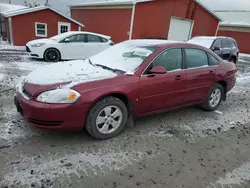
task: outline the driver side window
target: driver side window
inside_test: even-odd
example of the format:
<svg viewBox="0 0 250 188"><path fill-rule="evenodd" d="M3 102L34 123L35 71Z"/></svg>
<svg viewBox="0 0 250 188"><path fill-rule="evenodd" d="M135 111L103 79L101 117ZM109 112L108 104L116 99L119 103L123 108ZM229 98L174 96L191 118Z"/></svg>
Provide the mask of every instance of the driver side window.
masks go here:
<svg viewBox="0 0 250 188"><path fill-rule="evenodd" d="M179 70L182 68L182 50L178 48L174 48L176 49L170 49L163 52L154 60L153 61L145 72L144 74L149 74L149 72L153 67L158 66L163 66L166 70L168 72Z"/></svg>

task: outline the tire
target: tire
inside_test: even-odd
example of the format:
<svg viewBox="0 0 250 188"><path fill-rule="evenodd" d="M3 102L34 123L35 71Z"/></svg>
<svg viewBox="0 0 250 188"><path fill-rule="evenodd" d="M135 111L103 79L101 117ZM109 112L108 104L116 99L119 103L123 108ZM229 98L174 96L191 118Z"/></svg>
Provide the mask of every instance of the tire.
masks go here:
<svg viewBox="0 0 250 188"><path fill-rule="evenodd" d="M44 54L44 57L45 61L50 62L57 62L59 61L61 57L60 52L56 49L50 48L52 49L47 49Z"/></svg>
<svg viewBox="0 0 250 188"><path fill-rule="evenodd" d="M109 139L118 135L123 131L126 125L128 118L128 110L125 104L119 99L115 97L107 97L97 102L90 110L86 120L86 124L85 127L89 134L96 139L101 140ZM115 115L113 114L119 115L117 114L122 114L118 118L113 116ZM99 119L101 123L97 124L97 119ZM109 107L111 113L106 113L109 112ZM106 117L111 116L108 118ZM117 124L114 126L112 125Z"/></svg>
<svg viewBox="0 0 250 188"><path fill-rule="evenodd" d="M224 95L224 90L223 86L217 83L218 84L215 84L213 88L212 88L203 104L201 106L204 110L209 111L215 111L213 110L217 109L221 102ZM220 98L218 99L218 96L214 98L214 104L213 106L212 98L217 92L217 95L219 91L220 93ZM216 100L216 98L217 98L218 100Z"/></svg>

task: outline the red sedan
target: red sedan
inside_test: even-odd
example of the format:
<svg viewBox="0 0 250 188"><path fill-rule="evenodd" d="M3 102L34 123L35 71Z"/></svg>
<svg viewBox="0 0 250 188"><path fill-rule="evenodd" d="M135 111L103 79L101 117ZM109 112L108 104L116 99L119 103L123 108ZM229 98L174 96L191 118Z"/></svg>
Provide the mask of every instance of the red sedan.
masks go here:
<svg viewBox="0 0 250 188"><path fill-rule="evenodd" d="M90 135L97 139L105 139L113 137L121 133L125 126L129 117L135 118L139 116L143 116L189 105L199 105L204 109L210 111L214 110L218 107L222 100L226 100L226 94L235 86L237 67L232 63L224 61L209 49L192 44L175 42L160 40L133 40L120 43L86 60L82 60L62 62L46 66L31 72L17 88L15 99L15 103L18 111L31 125L40 128L59 130L69 130L86 128Z"/></svg>

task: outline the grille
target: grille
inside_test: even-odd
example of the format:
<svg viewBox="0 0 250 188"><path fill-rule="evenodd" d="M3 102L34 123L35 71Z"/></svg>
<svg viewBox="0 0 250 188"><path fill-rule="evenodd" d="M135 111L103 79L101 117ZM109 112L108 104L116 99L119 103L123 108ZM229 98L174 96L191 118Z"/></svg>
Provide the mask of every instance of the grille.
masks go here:
<svg viewBox="0 0 250 188"><path fill-rule="evenodd" d="M24 93L27 97L31 98L33 96L26 90L25 90L24 86L22 89L23 95Z"/></svg>
<svg viewBox="0 0 250 188"><path fill-rule="evenodd" d="M28 120L29 122L37 125L46 126L59 126L64 122L62 121L43 121L35 119L29 118Z"/></svg>
<svg viewBox="0 0 250 188"><path fill-rule="evenodd" d="M28 46L26 46L26 50L27 52L31 52L31 51Z"/></svg>

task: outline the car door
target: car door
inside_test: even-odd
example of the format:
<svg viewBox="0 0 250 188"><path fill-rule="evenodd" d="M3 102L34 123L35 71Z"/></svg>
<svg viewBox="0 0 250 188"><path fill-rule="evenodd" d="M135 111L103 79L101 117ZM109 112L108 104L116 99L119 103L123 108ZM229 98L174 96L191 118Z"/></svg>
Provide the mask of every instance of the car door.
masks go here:
<svg viewBox="0 0 250 188"><path fill-rule="evenodd" d="M222 50L221 39L216 39L213 44L212 46L212 50L219 56L222 58L223 57L222 54Z"/></svg>
<svg viewBox="0 0 250 188"><path fill-rule="evenodd" d="M102 37L92 34L86 34L86 38L85 41L86 39L85 43L86 42L84 50L85 50L84 55L85 53L85 58L87 58L97 54L98 53L108 48L109 46L110 48L110 43L109 45L107 38L106 40Z"/></svg>
<svg viewBox="0 0 250 188"><path fill-rule="evenodd" d="M175 48L171 49L168 49L164 51L154 59L141 76L140 78L139 95L139 113L144 114L165 109L174 107L179 106L183 104L183 100L185 89L184 85L185 79L185 70L182 69L182 60L183 62L182 54L182 50L179 48ZM150 74L150 69L156 66L162 66L168 71L164 74Z"/></svg>
<svg viewBox="0 0 250 188"><path fill-rule="evenodd" d="M84 41L85 39L85 35L83 34L76 34L66 38L60 42L61 54L64 60L65 59L84 59L83 51L85 43Z"/></svg>
<svg viewBox="0 0 250 188"><path fill-rule="evenodd" d="M221 45L222 43L222 59L225 60L229 60L231 49L230 44L228 40L229 39L224 38L226 39L220 39L222 40Z"/></svg>
<svg viewBox="0 0 250 188"><path fill-rule="evenodd" d="M200 102L206 97L209 91L214 84L215 82L215 67L209 66L209 62L207 54L205 51L198 49L186 48L188 49L184 49L185 59L184 64L186 69L185 72L186 76L185 85L186 89L185 98L185 103L190 104Z"/></svg>

